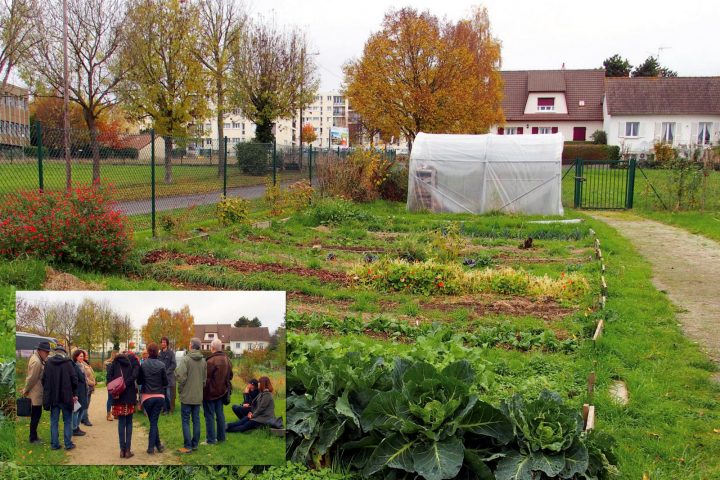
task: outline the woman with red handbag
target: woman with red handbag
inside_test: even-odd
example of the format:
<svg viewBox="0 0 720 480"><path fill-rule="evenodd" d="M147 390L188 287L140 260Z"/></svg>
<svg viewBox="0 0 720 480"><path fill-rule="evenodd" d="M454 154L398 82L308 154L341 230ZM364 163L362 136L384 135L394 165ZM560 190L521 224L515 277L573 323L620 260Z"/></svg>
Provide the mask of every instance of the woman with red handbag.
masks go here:
<svg viewBox="0 0 720 480"><path fill-rule="evenodd" d="M137 396L137 391L136 382L139 372L139 367L138 363L132 360L127 352L117 356L111 365L110 370L110 376L111 382L118 378L122 378L125 388L119 395L113 397L112 413L114 417L118 419L118 429L120 448L120 458L130 458L134 455L131 450L132 428L133 415L135 411Z"/></svg>

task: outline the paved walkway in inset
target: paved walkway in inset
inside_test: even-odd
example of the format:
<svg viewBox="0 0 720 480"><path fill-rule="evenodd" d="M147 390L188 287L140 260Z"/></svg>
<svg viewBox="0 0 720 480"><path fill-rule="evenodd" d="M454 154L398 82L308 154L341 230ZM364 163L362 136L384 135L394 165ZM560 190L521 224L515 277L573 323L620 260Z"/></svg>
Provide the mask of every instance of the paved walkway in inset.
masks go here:
<svg viewBox="0 0 720 480"><path fill-rule="evenodd" d="M597 219L603 221L613 227L622 235L631 241L640 254L651 263L653 272L652 282L660 290L665 291L670 299L681 310L678 314L685 334L694 341L716 362L720 363L720 244L708 238L690 233L682 229L624 213L603 212L591 215Z"/></svg>
<svg viewBox="0 0 720 480"><path fill-rule="evenodd" d="M173 459L170 448L163 453L147 454L148 432L145 428L141 426L137 417L145 414L141 412L135 412L134 417L131 450L135 455L129 459L120 458L120 453L118 427L118 420L107 421L106 412L107 390L104 385L94 390L90 406L89 418L93 426L89 427L81 425L81 429L87 433L84 437L73 437L76 448L68 452L68 464L77 465L121 465L125 464L140 465L171 463L178 463L177 459Z"/></svg>

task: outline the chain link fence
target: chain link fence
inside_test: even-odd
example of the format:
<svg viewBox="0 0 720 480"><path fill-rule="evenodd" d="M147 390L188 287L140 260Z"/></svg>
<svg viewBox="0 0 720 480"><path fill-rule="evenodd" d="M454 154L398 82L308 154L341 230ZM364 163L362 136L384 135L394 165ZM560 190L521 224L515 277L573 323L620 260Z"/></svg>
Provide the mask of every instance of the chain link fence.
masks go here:
<svg viewBox="0 0 720 480"><path fill-rule="evenodd" d="M237 143L200 138L159 136L151 132L136 134L99 134L94 140L87 130L68 130L69 151L66 157L63 129L45 128L37 123L10 139L2 137L0 145L0 202L4 196L25 191L56 191L95 184L111 187L111 196L117 208L131 217L136 229L154 228L159 212L183 211L187 220L203 219L213 215L213 207L223 194L229 197L258 198L263 196L267 180L284 186L303 179L312 181L313 148L257 143Z"/></svg>

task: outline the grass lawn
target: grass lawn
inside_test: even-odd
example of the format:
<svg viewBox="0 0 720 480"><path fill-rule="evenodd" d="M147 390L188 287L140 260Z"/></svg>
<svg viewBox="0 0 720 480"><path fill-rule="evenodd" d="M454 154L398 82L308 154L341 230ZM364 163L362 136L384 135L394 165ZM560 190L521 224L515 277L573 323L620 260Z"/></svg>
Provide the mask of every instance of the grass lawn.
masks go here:
<svg viewBox="0 0 720 480"><path fill-rule="evenodd" d="M635 210L634 212L644 217L664 223L682 228L692 233L699 234L714 240L720 242L720 210L703 212L695 211L680 211L676 212L660 211Z"/></svg>
<svg viewBox="0 0 720 480"><path fill-rule="evenodd" d="M273 221L269 228L232 227L219 228L208 221L209 239L182 242L166 238L152 241L146 232L138 232L133 260L125 273L108 275L68 270L82 279L111 289L278 289L288 291L289 356L294 359L315 349L397 357L419 357L438 365L453 359L467 359L479 373L476 387L482 398L494 404L516 392L533 397L546 388L556 391L576 410L589 400L597 407L597 429L614 436L622 478L703 479L720 477L720 390L711 379L717 367L681 334L672 304L650 283L650 267L616 231L575 211L568 211L566 217L583 217L581 225L532 225L527 217L494 215L435 215L406 212L402 204L379 202L361 206L318 205L285 221ZM512 270L525 272L518 278L495 277L472 292L434 291L416 292L398 277L395 284L383 283L387 276L377 274L391 259L437 257L442 265L474 280L487 267L493 272ZM26 287L42 283L42 266L26 261L0 264L0 280L9 279ZM608 270L606 276L610 291L606 311L597 311L600 267L592 257L593 238L588 233L590 227L601 237ZM625 407L614 402L608 392L611 383L618 378L628 385L630 401ZM588 281L588 291L568 296L547 286L564 284L571 275L579 282ZM548 288L546 296L532 295L524 279L536 279ZM599 318L605 319L606 329L597 346L589 339ZM584 386L591 370L597 373L596 393L591 400ZM173 443L178 432L161 423L161 438ZM260 202L253 203L253 219L268 217ZM517 248L528 235L534 239L532 249ZM215 447L201 447L198 459ZM172 422L180 419L163 417L162 422ZM462 266L469 259L477 266Z"/></svg>

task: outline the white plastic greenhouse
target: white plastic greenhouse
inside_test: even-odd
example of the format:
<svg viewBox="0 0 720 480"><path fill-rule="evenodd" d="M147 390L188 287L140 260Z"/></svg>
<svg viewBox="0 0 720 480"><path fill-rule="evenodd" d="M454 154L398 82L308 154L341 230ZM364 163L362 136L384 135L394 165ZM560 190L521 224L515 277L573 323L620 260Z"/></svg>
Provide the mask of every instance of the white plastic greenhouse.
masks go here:
<svg viewBox="0 0 720 480"><path fill-rule="evenodd" d="M432 212L481 213L492 211L530 214L563 215L561 197L561 160L563 145L562 134L526 135L460 135L419 133L414 141L409 164L409 186L407 208L411 211L428 210Z"/></svg>

